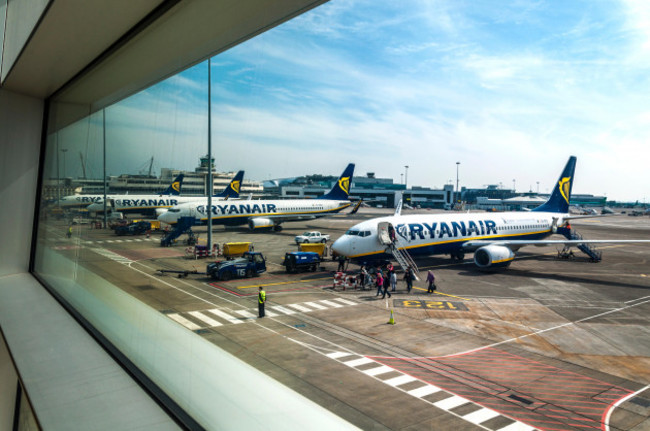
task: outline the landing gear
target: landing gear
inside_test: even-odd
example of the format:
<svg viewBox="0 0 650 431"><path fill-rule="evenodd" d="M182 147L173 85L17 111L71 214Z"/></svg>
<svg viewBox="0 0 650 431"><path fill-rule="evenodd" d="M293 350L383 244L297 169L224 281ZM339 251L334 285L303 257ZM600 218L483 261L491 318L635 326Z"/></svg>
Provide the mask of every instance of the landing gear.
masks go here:
<svg viewBox="0 0 650 431"><path fill-rule="evenodd" d="M279 232L282 231L282 226L280 225L275 225L273 228L273 229L275 232Z"/></svg>
<svg viewBox="0 0 650 431"><path fill-rule="evenodd" d="M456 259L459 261L459 262L464 260L465 254L462 252L460 251L456 251L458 252L452 252L450 253L451 259L452 261Z"/></svg>

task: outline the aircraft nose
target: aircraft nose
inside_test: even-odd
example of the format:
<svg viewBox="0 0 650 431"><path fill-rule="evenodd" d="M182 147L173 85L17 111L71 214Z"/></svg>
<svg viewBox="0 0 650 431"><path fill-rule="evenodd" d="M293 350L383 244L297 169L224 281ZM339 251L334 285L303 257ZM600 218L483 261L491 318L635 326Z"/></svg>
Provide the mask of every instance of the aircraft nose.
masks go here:
<svg viewBox="0 0 650 431"><path fill-rule="evenodd" d="M335 241L332 246L332 250L339 255L348 256L352 255L350 243L348 237L342 236Z"/></svg>

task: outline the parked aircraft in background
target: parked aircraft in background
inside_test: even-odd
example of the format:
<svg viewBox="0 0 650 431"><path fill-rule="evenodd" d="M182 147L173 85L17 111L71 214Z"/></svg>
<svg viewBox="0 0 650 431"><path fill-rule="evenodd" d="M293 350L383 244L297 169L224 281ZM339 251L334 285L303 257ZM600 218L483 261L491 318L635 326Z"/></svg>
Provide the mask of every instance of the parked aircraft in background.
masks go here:
<svg viewBox="0 0 650 431"><path fill-rule="evenodd" d="M110 195L107 206L112 211L124 213L146 213L159 215L165 212L173 206L187 202L191 202L201 198L197 196L175 196L141 195ZM215 200L235 199L239 197L239 193L244 174L243 170L238 172L235 176L222 192L213 196ZM90 212L101 212L104 208L103 199L98 200L87 207ZM179 174L181 180L183 174Z"/></svg>
<svg viewBox="0 0 650 431"><path fill-rule="evenodd" d="M194 202L177 205L158 217L160 221L170 224L176 224L181 217L193 217L196 224L206 224L209 215L212 219L212 223L222 225L239 225L248 224L251 229L273 229L280 232L282 222L308 220L323 217L340 211L351 206L348 196L355 165L351 163L346 168L341 176L331 190L323 196L313 199L259 200L238 201L233 203L225 202L214 204L209 211L207 207L207 199L203 198Z"/></svg>
<svg viewBox="0 0 650 431"><path fill-rule="evenodd" d="M77 207L87 207L93 204L101 203L101 208L97 207L98 208L92 211L103 211L103 194L96 194L92 195L71 195L63 197L58 200L58 205L64 208ZM181 173L173 180L169 187L168 187L158 195L147 195L148 198L168 196L179 196L181 190L184 174ZM120 195L111 194L107 195L107 199L113 199Z"/></svg>
<svg viewBox="0 0 650 431"><path fill-rule="evenodd" d="M583 239L570 229L562 226L571 220L595 216L576 216L569 214L569 203L576 161L572 155L568 161L548 201L529 212L473 213L399 215L372 219L353 226L341 237L335 241L332 248L334 252L362 263L368 263L374 260L384 260L394 257L402 264L401 251L407 251L411 256L422 255L447 254L462 261L466 252L474 252L474 263L481 268L488 268L508 266L520 248L528 245L543 246L549 245L568 246L577 246L595 260L600 260L600 253L589 245L596 243L621 243L650 242L650 240L591 240ZM567 239L549 240L544 239L554 233L562 233Z"/></svg>

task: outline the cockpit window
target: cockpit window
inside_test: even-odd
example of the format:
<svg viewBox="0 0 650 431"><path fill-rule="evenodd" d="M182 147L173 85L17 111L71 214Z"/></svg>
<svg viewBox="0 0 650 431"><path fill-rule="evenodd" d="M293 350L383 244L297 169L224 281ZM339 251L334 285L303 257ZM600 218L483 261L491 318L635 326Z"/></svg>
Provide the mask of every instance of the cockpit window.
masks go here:
<svg viewBox="0 0 650 431"><path fill-rule="evenodd" d="M346 232L346 235L351 235L355 236L359 235L359 231L357 230L353 230L351 229Z"/></svg>
<svg viewBox="0 0 650 431"><path fill-rule="evenodd" d="M370 236L371 232L369 231L363 231L359 233L359 236L364 237Z"/></svg>

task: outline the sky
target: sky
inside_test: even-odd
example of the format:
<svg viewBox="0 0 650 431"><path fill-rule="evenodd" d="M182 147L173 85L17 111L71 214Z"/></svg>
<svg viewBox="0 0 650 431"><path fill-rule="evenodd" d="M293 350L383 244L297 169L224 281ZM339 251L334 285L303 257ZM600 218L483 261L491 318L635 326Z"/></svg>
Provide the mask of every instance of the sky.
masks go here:
<svg viewBox="0 0 650 431"><path fill-rule="evenodd" d="M609 200L650 202L650 3L641 0L533 1L492 2L475 0L381 2L361 0L333 0L211 59L212 145L218 171L246 170L246 179L262 180L311 174L339 174L350 161L356 164L356 177L370 172L401 182L407 176L409 185L437 187L456 182L457 167L460 185L474 188L496 183L519 192L551 190L569 156L578 156L573 192L605 195ZM162 168L193 169L207 151L208 63L203 62L106 109L107 135L107 170L110 175L142 172L153 155L155 174ZM78 151L87 155L87 172L101 175L101 113L59 132L60 146L70 148L65 155L67 176L81 175Z"/></svg>

